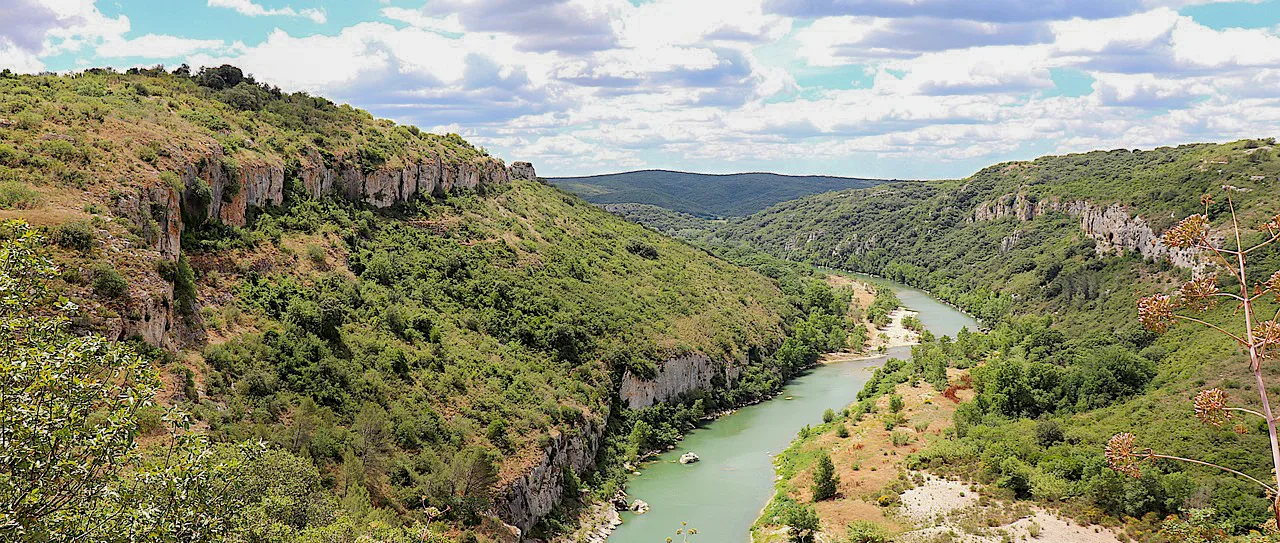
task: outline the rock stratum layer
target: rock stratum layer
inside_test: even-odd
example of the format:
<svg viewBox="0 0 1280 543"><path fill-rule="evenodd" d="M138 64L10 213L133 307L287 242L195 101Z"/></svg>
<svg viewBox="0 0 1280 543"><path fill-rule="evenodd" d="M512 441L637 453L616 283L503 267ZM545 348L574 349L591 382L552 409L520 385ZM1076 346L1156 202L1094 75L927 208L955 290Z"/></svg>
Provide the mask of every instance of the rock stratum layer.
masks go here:
<svg viewBox="0 0 1280 543"><path fill-rule="evenodd" d="M712 388L718 382L723 385L731 383L741 374L741 365L734 361L719 363L700 353L696 353L665 360L659 367L653 379L645 379L636 375L629 369L624 373L620 387L619 394L629 409L639 409L676 399L682 395L695 390L704 390Z"/></svg>
<svg viewBox="0 0 1280 543"><path fill-rule="evenodd" d="M1009 217L1026 222L1051 212L1060 212L1080 219L1080 228L1085 235L1096 242L1096 251L1100 254L1134 251L1146 258L1167 258L1174 266L1191 269L1198 269L1202 267L1197 251L1189 248L1173 248L1165 245L1146 221L1120 204L1102 205L1082 200L1064 202L1057 199L1034 201L1024 194L1020 193L981 204L974 209L971 221L980 222L997 220Z"/></svg>

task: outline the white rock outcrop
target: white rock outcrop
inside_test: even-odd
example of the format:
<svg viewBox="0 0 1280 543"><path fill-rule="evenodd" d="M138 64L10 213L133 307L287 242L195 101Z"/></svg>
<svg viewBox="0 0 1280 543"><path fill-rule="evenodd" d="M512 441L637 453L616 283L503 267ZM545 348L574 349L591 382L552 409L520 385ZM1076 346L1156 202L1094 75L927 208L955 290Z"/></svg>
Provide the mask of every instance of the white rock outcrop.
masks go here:
<svg viewBox="0 0 1280 543"><path fill-rule="evenodd" d="M657 375L652 379L645 379L628 370L624 373L619 392L620 396L630 409L637 409L676 399L681 395L696 390L707 390L713 388L717 377L724 379L723 383L731 383L740 375L742 368L738 361L717 362L699 352L666 360L658 368Z"/></svg>
<svg viewBox="0 0 1280 543"><path fill-rule="evenodd" d="M1167 258L1173 265L1184 268L1197 269L1203 265L1196 250L1167 247L1142 216L1132 214L1128 208L1120 204L1101 205L1081 200L1064 202L1054 199L1033 201L1023 193L1015 195L1006 195L992 202L985 202L975 207L970 222L990 221L1010 217L1026 222L1051 212L1060 212L1080 219L1080 227L1085 235L1096 242L1096 251L1100 254L1134 251L1146 258ZM1005 239L1002 243L1003 250L1017 241Z"/></svg>

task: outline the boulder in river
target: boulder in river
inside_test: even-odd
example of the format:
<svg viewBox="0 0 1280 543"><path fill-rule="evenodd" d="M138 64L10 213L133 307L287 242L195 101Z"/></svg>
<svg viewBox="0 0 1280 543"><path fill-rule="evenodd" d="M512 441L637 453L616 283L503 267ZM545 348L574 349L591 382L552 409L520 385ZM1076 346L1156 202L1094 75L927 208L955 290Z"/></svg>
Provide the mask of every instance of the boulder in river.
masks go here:
<svg viewBox="0 0 1280 543"><path fill-rule="evenodd" d="M697 462L700 460L699 456L693 452L687 452L680 457L679 462L682 464L689 464Z"/></svg>
<svg viewBox="0 0 1280 543"><path fill-rule="evenodd" d="M630 505L629 509L636 514L645 514L650 510L650 506L645 502L636 498Z"/></svg>

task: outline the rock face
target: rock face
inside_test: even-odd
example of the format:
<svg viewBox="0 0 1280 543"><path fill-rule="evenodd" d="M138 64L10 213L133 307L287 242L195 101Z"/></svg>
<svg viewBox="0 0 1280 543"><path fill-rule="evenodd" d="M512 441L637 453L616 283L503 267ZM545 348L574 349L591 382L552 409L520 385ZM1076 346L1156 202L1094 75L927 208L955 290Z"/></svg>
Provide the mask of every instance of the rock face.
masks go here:
<svg viewBox="0 0 1280 543"><path fill-rule="evenodd" d="M577 473L582 473L594 468L595 458L604 427L589 422L575 431L553 436L552 443L544 449L540 462L524 475L502 488L494 500L494 509L500 518L518 528L522 533L526 532L542 517L551 511L562 497L564 469L568 468Z"/></svg>
<svg viewBox="0 0 1280 543"><path fill-rule="evenodd" d="M660 365L656 377L651 380L642 379L628 370L624 373L619 394L629 408L634 409L648 407L656 403L673 400L687 392L712 388L717 377L723 378L725 383L731 382L739 376L742 369L740 364L734 361L724 364L715 362L705 355L699 354L692 354L667 360Z"/></svg>
<svg viewBox="0 0 1280 543"><path fill-rule="evenodd" d="M327 160L312 150L305 158L297 173L307 193L316 198L333 195L383 208L408 201L418 194L441 196L454 189L476 189L508 183L508 169L498 160L486 156L460 163L442 161L439 157L426 157L400 168L380 168L368 171L342 158ZM283 165L268 163L230 164L219 148L212 148L208 155L190 162L180 174L186 189L184 201L189 209L202 209L204 217L235 226L245 226L250 209L282 205L286 172ZM202 196L203 187L209 191Z"/></svg>
<svg viewBox="0 0 1280 543"><path fill-rule="evenodd" d="M179 195L175 188L165 185L146 188L140 187L133 191L120 194L114 203L116 215L132 222L141 238L159 253L161 259L176 263L180 255L183 226ZM172 283L162 281L158 283L149 282L139 286L127 311L123 312L119 322L112 324L109 336L119 340L138 335L151 344L171 349L177 346L174 330L176 323L172 301L174 294Z"/></svg>
<svg viewBox="0 0 1280 543"><path fill-rule="evenodd" d="M253 209L283 204L286 173L284 165L270 162L236 163L224 155L220 146L211 146L200 156L187 158L177 172L185 190L180 194L176 188L165 185L138 188L117 197L114 203L116 215L132 222L138 234L165 259L176 262L180 255L184 219L213 220L240 227L246 226ZM476 189L508 183L510 171L533 176L533 167L528 163L515 163L510 170L496 159L484 156L465 163L444 162L438 157L428 157L402 168L384 168L366 172L340 158L327 161L313 150L303 157L297 174L307 193L316 198L335 195L381 208L408 201L419 194L441 196L453 189ZM125 337L137 335L154 345L172 348L176 346L172 285L134 293L135 305L113 332Z"/></svg>
<svg viewBox="0 0 1280 543"><path fill-rule="evenodd" d="M1062 202L1058 200L1032 201L1022 193L1015 196L1007 195L994 202L981 203L974 210L971 221L978 222L996 220L1006 217L1013 217L1025 222L1050 212L1061 212L1080 219L1080 227L1084 234L1097 242L1096 251L1100 254L1134 251L1146 258L1167 258L1175 266L1197 270L1203 266L1196 250L1167 247L1142 217L1131 214L1128 208L1119 204L1103 206L1087 201ZM1002 250L1006 250L1018 239L1007 239L1002 242Z"/></svg>
<svg viewBox="0 0 1280 543"><path fill-rule="evenodd" d="M537 180L536 172L532 164L528 162L516 161L511 164L508 168L508 175L510 179Z"/></svg>

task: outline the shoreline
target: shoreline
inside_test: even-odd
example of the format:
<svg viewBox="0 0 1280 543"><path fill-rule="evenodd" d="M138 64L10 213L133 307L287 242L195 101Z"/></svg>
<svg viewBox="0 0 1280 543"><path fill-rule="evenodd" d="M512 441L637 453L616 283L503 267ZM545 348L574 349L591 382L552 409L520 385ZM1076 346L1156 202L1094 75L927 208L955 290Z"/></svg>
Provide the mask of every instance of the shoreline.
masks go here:
<svg viewBox="0 0 1280 543"><path fill-rule="evenodd" d="M918 316L919 312L902 306L889 313L891 323L882 330L869 323L858 323L867 327L870 334L866 348L863 352L840 351L821 355L816 363L788 379L787 383L816 367L834 364L864 361L887 356L890 349L919 345L921 333L907 329L901 323L906 316ZM584 514L580 516L577 528L571 533L562 534L551 541L555 543L607 543L607 539L622 522L612 500L584 504ZM742 408L781 398L782 393L780 389L770 395L704 416L700 422L712 422L724 416L733 414ZM649 451L637 459L634 469L638 471L645 463L654 462L656 457L669 449ZM767 502L756 515L757 519L768 506ZM943 303L967 315L953 305L939 299ZM625 486L619 491L625 496L627 491ZM834 270L843 273L855 273L842 270ZM685 439L682 433L678 441ZM880 338L881 333L889 339ZM921 291L932 297L927 291Z"/></svg>

